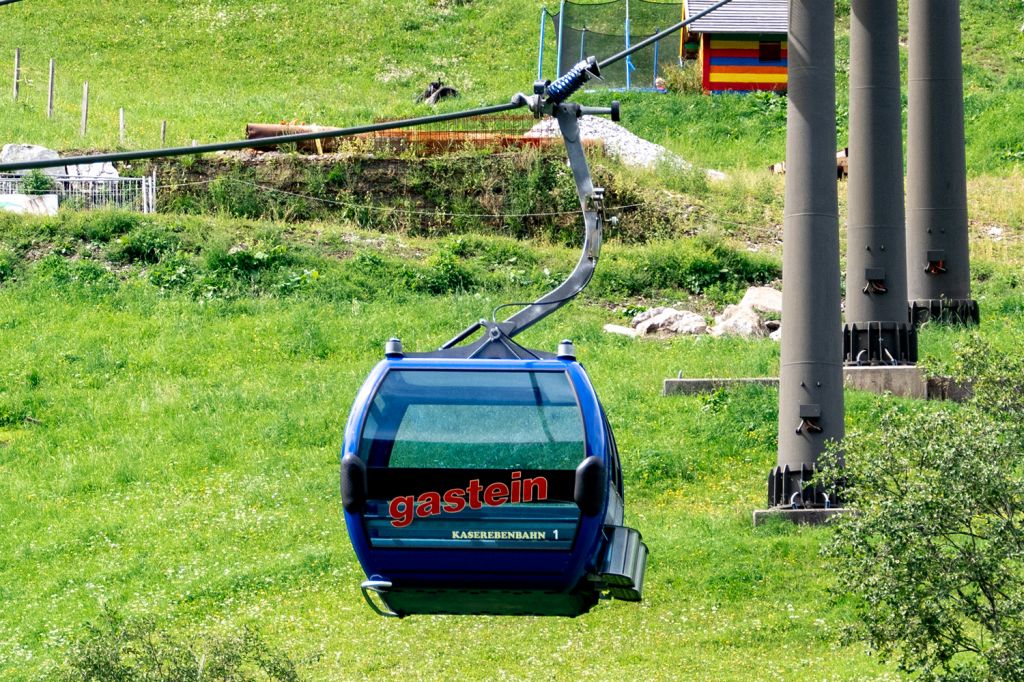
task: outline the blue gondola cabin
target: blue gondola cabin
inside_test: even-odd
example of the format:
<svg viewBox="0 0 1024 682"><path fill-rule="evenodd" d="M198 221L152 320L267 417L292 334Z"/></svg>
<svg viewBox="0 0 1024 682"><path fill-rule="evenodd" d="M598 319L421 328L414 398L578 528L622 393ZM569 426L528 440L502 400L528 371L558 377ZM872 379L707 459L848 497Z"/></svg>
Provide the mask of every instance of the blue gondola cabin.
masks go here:
<svg viewBox="0 0 1024 682"><path fill-rule="evenodd" d="M704 93L768 91L786 92L788 85L788 0L734 0L730 3L689 25L687 43L698 45L697 57L700 63ZM684 0L685 16L692 16L712 6L716 0Z"/></svg>

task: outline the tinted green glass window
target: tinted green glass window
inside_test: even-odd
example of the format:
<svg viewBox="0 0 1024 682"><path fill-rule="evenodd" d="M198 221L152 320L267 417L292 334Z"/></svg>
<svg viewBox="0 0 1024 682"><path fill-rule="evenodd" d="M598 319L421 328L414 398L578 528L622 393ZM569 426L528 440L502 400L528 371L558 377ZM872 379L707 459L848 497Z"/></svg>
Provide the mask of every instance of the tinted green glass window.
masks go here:
<svg viewBox="0 0 1024 682"><path fill-rule="evenodd" d="M396 370L387 375L376 395L362 435L360 450L362 457L372 466L433 468L572 469L584 458L584 428L576 397L567 375L561 372Z"/></svg>

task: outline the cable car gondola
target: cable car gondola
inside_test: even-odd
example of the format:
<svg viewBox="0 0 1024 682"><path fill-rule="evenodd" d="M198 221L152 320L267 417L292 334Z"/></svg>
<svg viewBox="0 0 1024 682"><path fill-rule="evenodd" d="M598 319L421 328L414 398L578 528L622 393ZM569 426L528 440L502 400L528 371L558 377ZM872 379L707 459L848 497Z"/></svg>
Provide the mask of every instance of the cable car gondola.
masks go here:
<svg viewBox="0 0 1024 682"><path fill-rule="evenodd" d="M262 139L3 163L0 172L189 155L340 137L502 112L528 106L536 116L554 115L559 122L580 199L586 228L583 255L567 281L503 322L481 320L432 353L405 355L397 341L389 342L385 357L364 384L349 416L342 453L341 484L346 524L357 556L369 579L361 586L369 605L383 615L402 616L417 613L578 615L590 609L601 594L635 602L641 598L647 551L638 532L624 526L621 471L610 427L591 384L566 342L557 354L525 349L511 339L577 295L588 284L600 253L604 191L593 186L580 141L577 119L585 113L619 115L617 102L610 110L582 107L565 101L600 71L732 2L719 2L599 62L590 56L553 83L537 81L532 98L519 94L505 104L415 118ZM458 345L483 328L483 338L462 347Z"/></svg>
<svg viewBox="0 0 1024 682"><path fill-rule="evenodd" d="M589 611L601 596L640 601L648 551L638 531L625 527L621 469L614 437L600 401L570 342L564 341L555 353L526 349L511 338L553 312L583 290L593 274L600 249L603 223L603 190L593 187L581 144L577 119L585 113L618 114L617 102L609 109L594 109L562 102L588 78L599 74L592 58L553 84L539 83L532 98L520 95L536 113L552 113L558 120L580 197L586 227L583 254L573 273L558 287L502 322L481 320L432 353L405 353L397 338L388 342L384 359L373 370L356 397L346 428L341 463L341 484L345 521L356 555L368 577L361 587L369 606L382 615L443 614L542 615L575 616ZM459 346L479 330L484 332L479 340Z"/></svg>

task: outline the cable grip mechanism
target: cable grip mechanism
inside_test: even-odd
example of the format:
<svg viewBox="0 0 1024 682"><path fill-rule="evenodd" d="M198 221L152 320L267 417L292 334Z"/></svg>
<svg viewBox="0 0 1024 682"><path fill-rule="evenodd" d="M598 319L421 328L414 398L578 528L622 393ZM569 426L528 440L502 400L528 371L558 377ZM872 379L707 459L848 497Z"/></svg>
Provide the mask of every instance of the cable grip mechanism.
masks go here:
<svg viewBox="0 0 1024 682"><path fill-rule="evenodd" d="M549 104L558 104L566 100L592 78L600 78L600 69L596 57L591 56L575 64L569 71L552 83L546 86L545 92Z"/></svg>

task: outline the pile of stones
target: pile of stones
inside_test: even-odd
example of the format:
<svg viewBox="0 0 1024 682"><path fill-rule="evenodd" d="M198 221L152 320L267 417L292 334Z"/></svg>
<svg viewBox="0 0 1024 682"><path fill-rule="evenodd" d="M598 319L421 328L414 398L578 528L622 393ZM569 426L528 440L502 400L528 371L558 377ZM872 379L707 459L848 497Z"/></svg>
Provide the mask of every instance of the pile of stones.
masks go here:
<svg viewBox="0 0 1024 682"><path fill-rule="evenodd" d="M604 328L605 332L637 338L649 337L664 338L682 335L698 336L708 334L715 336L736 336L748 338L770 338L777 341L781 339L781 321L772 318L782 317L782 293L770 287L754 287L747 290L739 304L727 306L722 313L714 317L713 323L709 325L705 317L695 312L667 307L655 307L640 313L633 318L630 326L607 324Z"/></svg>

